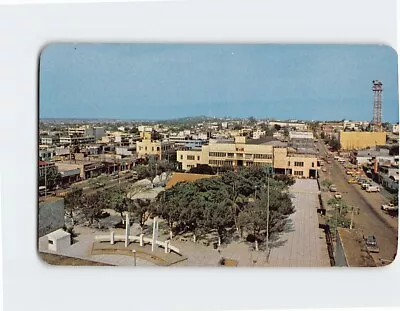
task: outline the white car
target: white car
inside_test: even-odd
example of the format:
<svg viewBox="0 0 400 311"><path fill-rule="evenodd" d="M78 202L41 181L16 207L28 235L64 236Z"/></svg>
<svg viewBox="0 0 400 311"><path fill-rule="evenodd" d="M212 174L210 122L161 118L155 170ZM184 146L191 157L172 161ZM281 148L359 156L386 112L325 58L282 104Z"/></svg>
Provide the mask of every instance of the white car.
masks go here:
<svg viewBox="0 0 400 311"><path fill-rule="evenodd" d="M393 205L395 204L390 203L388 204L383 204L381 207L382 210L387 211L394 211L398 210L398 206Z"/></svg>
<svg viewBox="0 0 400 311"><path fill-rule="evenodd" d="M380 187L378 186L369 185L365 190L367 191L365 192L380 192Z"/></svg>
<svg viewBox="0 0 400 311"><path fill-rule="evenodd" d="M341 199L342 197L341 193L337 192L338 193L335 193L334 197L337 199Z"/></svg>

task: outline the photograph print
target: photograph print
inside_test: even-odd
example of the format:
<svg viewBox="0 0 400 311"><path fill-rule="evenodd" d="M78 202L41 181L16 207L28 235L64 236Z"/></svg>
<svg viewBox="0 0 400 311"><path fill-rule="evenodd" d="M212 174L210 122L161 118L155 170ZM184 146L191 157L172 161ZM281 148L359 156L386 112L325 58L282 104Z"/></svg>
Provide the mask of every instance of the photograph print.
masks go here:
<svg viewBox="0 0 400 311"><path fill-rule="evenodd" d="M50 265L159 267L378 267L390 264L396 258L398 239L399 122L397 54L391 47L380 45L219 44L55 43L44 47L39 58L38 145L38 209L37 238L39 258Z"/></svg>

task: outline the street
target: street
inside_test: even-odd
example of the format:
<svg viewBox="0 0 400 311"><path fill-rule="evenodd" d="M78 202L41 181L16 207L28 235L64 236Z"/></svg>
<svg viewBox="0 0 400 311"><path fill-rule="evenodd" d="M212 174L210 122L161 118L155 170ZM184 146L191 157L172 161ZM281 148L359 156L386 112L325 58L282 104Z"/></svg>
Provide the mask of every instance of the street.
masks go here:
<svg viewBox="0 0 400 311"><path fill-rule="evenodd" d="M332 164L323 163L327 169L327 172L321 172L321 178L330 180L336 185L338 192L342 193L343 199L347 204L353 207L357 207L361 210L359 215L355 213L354 218L354 228L362 231L364 235L374 234L381 252L375 254L371 254L378 265L383 265L380 259L392 261L397 251L398 238L398 217L393 217L381 210L381 205L389 201L390 198L381 193L368 193L360 188L359 184L348 184L346 180L350 177L346 175L344 167L332 158ZM323 142L319 139L319 148L321 156L329 153Z"/></svg>

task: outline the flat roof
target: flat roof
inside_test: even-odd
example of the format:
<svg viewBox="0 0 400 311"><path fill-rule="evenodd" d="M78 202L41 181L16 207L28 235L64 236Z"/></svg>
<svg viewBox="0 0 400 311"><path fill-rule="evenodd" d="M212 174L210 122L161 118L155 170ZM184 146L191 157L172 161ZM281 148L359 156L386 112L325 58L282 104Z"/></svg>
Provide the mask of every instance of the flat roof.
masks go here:
<svg viewBox="0 0 400 311"><path fill-rule="evenodd" d="M48 238L55 239L55 240L66 237L66 236L70 236L70 233L67 232L62 229L59 229L55 231L48 234L47 235Z"/></svg>
<svg viewBox="0 0 400 311"><path fill-rule="evenodd" d="M173 173L172 177L169 180L166 185L166 189L169 189L176 185L177 183L182 182L192 182L201 179L216 177L216 175L201 174L183 173Z"/></svg>

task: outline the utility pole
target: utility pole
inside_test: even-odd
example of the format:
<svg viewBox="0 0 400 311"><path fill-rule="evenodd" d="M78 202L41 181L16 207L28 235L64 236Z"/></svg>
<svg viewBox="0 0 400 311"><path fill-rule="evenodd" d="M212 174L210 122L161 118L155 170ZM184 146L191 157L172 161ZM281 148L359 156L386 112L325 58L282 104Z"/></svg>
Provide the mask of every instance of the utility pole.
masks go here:
<svg viewBox="0 0 400 311"><path fill-rule="evenodd" d="M354 212L354 207L352 207L352 213L351 217L350 230L353 228L353 224Z"/></svg>
<svg viewBox="0 0 400 311"><path fill-rule="evenodd" d="M47 195L47 162L45 165L45 177L44 175L45 179L45 198Z"/></svg>

